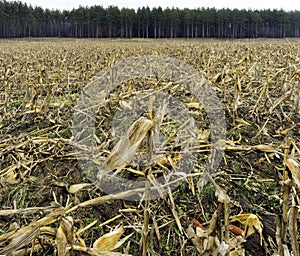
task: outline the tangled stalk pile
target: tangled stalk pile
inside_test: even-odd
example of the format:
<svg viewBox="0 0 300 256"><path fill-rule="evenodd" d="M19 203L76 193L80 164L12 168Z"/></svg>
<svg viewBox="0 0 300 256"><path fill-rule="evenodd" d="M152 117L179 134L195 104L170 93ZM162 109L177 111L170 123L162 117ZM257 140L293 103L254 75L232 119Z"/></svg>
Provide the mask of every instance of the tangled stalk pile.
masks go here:
<svg viewBox="0 0 300 256"><path fill-rule="evenodd" d="M204 255L299 255L300 231L299 207L300 173L300 40L157 40L91 40L41 39L37 40L0 41L0 255L51 255L55 252L59 255ZM78 151L73 150L76 144L72 135L72 118L77 99L85 86L99 71L112 65L119 60L142 55L155 55L172 57L186 62L198 70L214 89L223 103L227 126L227 136L224 146L223 160L216 175L208 177L208 184L201 186L196 186L202 175L210 145L209 124L203 110L194 97L181 86L180 82L172 84L167 81L156 79L136 79L120 85L110 96L109 102L97 117L99 122L96 132L100 160L111 159L115 149L110 137L111 113L127 105L129 94L145 91L166 91L185 104L190 114L195 118L201 136L200 158L194 159L195 165L191 173L176 190L155 201L133 202L121 200L128 196L142 191L130 190L113 195L106 195L86 177L77 162ZM156 170L170 168L179 155L170 154L157 161ZM138 177L146 174L134 165L122 166L123 175ZM172 143L172 123L162 118L159 122ZM141 142L146 152L152 145ZM117 159L111 165L116 166Z"/></svg>

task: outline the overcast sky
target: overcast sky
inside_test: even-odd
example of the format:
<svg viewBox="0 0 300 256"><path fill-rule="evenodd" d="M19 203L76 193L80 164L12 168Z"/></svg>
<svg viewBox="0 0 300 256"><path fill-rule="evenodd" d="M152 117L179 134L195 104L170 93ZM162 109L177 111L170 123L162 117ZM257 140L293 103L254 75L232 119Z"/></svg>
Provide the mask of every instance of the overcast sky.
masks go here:
<svg viewBox="0 0 300 256"><path fill-rule="evenodd" d="M84 6L101 5L104 7L108 7L110 5L118 6L119 8L126 7L137 9L138 7L149 6L150 8L155 7L161 6L163 9L167 7L189 8L214 7L219 9L221 8L256 9L269 9L300 10L300 0L154 0L143 2L139 0L71 0L21 0L21 2L29 3L33 6L39 6L44 8L66 10L71 10L72 8L76 8L80 5Z"/></svg>

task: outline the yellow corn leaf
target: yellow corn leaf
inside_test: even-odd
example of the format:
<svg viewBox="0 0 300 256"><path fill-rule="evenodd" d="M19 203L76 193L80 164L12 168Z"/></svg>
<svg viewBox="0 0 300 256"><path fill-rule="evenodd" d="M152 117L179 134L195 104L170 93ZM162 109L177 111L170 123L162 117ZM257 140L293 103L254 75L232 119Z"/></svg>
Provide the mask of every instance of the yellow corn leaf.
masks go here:
<svg viewBox="0 0 300 256"><path fill-rule="evenodd" d="M231 221L237 221L241 223L241 224L245 226L245 236L246 238L255 233L256 232L258 232L260 236L260 243L262 246L262 241L263 237L262 234L262 230L263 226L258 217L254 214L247 213L245 214L241 214L231 217Z"/></svg>
<svg viewBox="0 0 300 256"><path fill-rule="evenodd" d="M121 227L115 229L115 230L104 235L96 240L93 245L93 248L96 249L110 251L112 251L115 247L125 230L124 230L123 226L119 226Z"/></svg>

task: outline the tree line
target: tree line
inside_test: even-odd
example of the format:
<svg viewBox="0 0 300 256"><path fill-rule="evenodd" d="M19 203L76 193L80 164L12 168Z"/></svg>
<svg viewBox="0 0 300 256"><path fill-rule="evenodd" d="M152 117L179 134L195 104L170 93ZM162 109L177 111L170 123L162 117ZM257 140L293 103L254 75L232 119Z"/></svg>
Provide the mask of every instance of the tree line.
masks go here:
<svg viewBox="0 0 300 256"><path fill-rule="evenodd" d="M36 7L17 1L9 2L4 0L0 0L0 38L43 37L64 37L87 38L130 38L134 37L145 38L175 38L179 37L192 38L243 38L276 37L280 38L287 37L300 37L300 11L269 10L271 9L259 10L218 9L212 8L185 9L171 8L163 9L159 7L150 9L149 7L138 8L137 10L126 8L120 9L114 5L104 9L102 6L81 7L68 11L52 10Z"/></svg>

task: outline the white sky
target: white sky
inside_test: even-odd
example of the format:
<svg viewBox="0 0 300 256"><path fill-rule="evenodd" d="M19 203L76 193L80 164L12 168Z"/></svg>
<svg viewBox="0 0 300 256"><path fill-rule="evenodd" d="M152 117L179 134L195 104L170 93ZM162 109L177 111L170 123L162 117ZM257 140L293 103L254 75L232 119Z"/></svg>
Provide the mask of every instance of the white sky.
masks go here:
<svg viewBox="0 0 300 256"><path fill-rule="evenodd" d="M138 7L149 6L150 8L155 7L161 6L163 9L167 7L172 8L172 7L185 8L189 8L214 7L218 9L222 8L255 9L269 9L300 10L300 0L153 0L145 2L138 0L70 0L21 0L21 2L25 2L34 6L39 6L44 8L66 10L71 10L72 8L76 8L80 5L84 6L101 5L104 7L108 7L110 5L118 6L119 8L126 7L137 9Z"/></svg>

